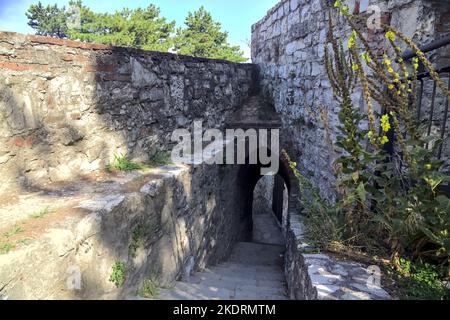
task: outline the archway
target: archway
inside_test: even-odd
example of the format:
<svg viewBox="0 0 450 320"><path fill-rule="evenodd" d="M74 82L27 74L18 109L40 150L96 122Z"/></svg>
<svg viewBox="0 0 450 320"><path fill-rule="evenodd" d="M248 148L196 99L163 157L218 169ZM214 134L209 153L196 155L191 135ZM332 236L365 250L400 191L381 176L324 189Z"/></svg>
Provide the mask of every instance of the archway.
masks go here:
<svg viewBox="0 0 450 320"><path fill-rule="evenodd" d="M252 242L276 245L284 245L285 241L283 233L283 226L286 222L286 218L288 198L288 192L287 187L282 177L278 174L273 176L265 176L260 179L256 185L253 194L252 221L253 225L252 230Z"/></svg>
<svg viewBox="0 0 450 320"><path fill-rule="evenodd" d="M298 185L295 183L296 179L290 166L290 159L286 153L282 151L279 158L279 169L276 175L269 178L260 174L261 164L250 165L250 164L241 165L239 170L237 182L237 194L240 199L236 199L242 204L240 209L241 227L239 240L249 242L253 241L253 236L254 222L253 220L255 195L254 193L258 183L267 184L264 179L273 179L273 187L271 188L272 196L269 202L269 208L263 209L267 213L271 212L282 230L284 235L289 225L289 212L295 212L298 208ZM258 210L261 208L255 208Z"/></svg>

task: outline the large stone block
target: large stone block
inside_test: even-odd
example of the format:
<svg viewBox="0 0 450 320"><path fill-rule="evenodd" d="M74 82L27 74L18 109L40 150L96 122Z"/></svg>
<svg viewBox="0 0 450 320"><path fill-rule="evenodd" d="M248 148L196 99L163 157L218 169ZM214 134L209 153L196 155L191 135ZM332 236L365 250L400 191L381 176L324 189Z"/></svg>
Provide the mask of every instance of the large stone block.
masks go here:
<svg viewBox="0 0 450 320"><path fill-rule="evenodd" d="M226 114L239 106L240 102L251 94L256 86L255 66L167 54L123 49L65 40L6 33L0 33L0 49L4 54L0 56L0 138L7 139L7 145L19 150L20 154L13 150L0 154L0 174L5 177L16 176L37 186L52 180L66 179L103 168L118 152L144 162L158 151L170 150L172 146L170 139L173 130L181 126L189 125L196 117L205 119L210 126L217 128L223 127ZM26 165L31 161L45 160L44 168ZM18 179L4 179L13 189L21 184ZM70 161L84 156L84 161ZM71 169L67 162L75 166Z"/></svg>

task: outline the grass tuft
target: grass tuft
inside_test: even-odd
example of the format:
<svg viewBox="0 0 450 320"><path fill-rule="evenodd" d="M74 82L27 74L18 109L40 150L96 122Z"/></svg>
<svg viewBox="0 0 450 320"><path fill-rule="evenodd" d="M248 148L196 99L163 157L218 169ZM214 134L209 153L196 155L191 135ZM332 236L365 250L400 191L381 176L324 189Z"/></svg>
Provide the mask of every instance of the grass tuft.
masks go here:
<svg viewBox="0 0 450 320"><path fill-rule="evenodd" d="M137 294L138 296L149 299L153 299L159 296L158 287L158 274L159 273L153 272L149 278L143 281L143 282L139 288Z"/></svg>
<svg viewBox="0 0 450 320"><path fill-rule="evenodd" d="M132 171L141 169L142 167L141 165L128 159L126 155L119 154L115 154L114 157L113 161L108 164L107 163L106 169L108 172L117 171Z"/></svg>
<svg viewBox="0 0 450 320"><path fill-rule="evenodd" d="M0 255L6 254L10 252L15 246L12 244L7 242L5 243L0 243Z"/></svg>
<svg viewBox="0 0 450 320"><path fill-rule="evenodd" d="M41 219L43 218L50 213L50 210L48 206L47 208L40 210L40 211L33 214L30 216L34 219Z"/></svg>
<svg viewBox="0 0 450 320"><path fill-rule="evenodd" d="M25 231L21 228L22 227L16 225L10 230L3 234L4 237L9 238L10 238L14 236L23 232Z"/></svg>
<svg viewBox="0 0 450 320"><path fill-rule="evenodd" d="M131 242L129 246L129 256L133 258L137 257L136 256L136 253L138 248L144 245L145 236L149 228L145 225L140 225L134 229L132 236Z"/></svg>

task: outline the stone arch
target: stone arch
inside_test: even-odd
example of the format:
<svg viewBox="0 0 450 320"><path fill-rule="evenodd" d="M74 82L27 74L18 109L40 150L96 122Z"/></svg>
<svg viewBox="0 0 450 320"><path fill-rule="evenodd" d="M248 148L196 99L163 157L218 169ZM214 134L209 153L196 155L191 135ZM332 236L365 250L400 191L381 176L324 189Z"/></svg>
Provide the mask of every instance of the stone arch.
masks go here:
<svg viewBox="0 0 450 320"><path fill-rule="evenodd" d="M253 194L255 187L259 180L263 177L260 173L261 164L245 164L240 166L237 177L237 194L239 195L240 209L241 228L240 232L242 241L251 241L252 230ZM283 227L289 227L289 217L291 212L297 212L299 205L299 190L296 177L290 165L290 158L284 150L280 153L279 160L279 168L277 175L282 179L288 190L288 200L286 225ZM274 206L279 206L279 203L274 203ZM275 201L282 201L282 198Z"/></svg>

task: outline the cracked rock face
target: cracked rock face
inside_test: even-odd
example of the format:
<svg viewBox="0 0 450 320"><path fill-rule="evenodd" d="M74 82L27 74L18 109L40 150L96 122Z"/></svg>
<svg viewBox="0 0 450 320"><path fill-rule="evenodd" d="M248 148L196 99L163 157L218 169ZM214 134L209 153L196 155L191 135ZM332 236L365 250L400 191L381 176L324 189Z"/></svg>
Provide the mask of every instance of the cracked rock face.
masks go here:
<svg viewBox="0 0 450 320"><path fill-rule="evenodd" d="M21 231L7 239L15 247L0 256L0 299L117 299L136 295L138 288L145 279L156 276L159 286L169 286L183 273L197 271L228 256L239 231L240 218L239 211L234 209L234 203L226 200L237 196L231 187L223 189L223 181L218 178L223 174L238 175L236 170L211 166L198 166L194 173L188 166L172 166L153 169L147 174L135 172L102 177L94 181L76 181L63 185L49 185L45 192L23 193L16 199L0 204L1 235L20 225ZM127 269L123 285L117 288L110 280L113 266L118 262L124 262ZM8 221L7 213L17 216L17 220L3 229L3 220ZM40 216L32 218L35 208L49 208Z"/></svg>
<svg viewBox="0 0 450 320"><path fill-rule="evenodd" d="M114 155L124 153L134 160L144 162L157 152L172 150L171 134L178 128L192 129L193 119L204 119L206 125L212 128L222 127L226 118L250 95L256 86L255 80L256 68L250 64L236 64L223 61L181 57L169 54L119 49L51 38L28 36L0 32L0 52L9 52L8 56L0 55L0 176L0 194L8 189L17 189L59 181L66 181L103 168L112 160Z"/></svg>
<svg viewBox="0 0 450 320"><path fill-rule="evenodd" d="M284 136L284 145L288 146L287 150L291 157L296 160L300 168L321 190L329 199L333 199L334 174L330 165L334 160L334 156L330 154L330 147L327 141L327 131L320 115L326 114L330 138L334 140L338 132L338 118L339 106L333 95L324 64L324 56L328 24L326 3L331 1L319 0L282 0L252 27L252 62L258 65L260 72L261 91L272 99L276 110L281 117L284 131L289 133ZM448 33L448 27L450 19L450 4L446 1L412 0L365 0L359 2L359 12L367 13L369 3L378 6L381 10L381 19L421 44L425 44ZM385 36L381 32L368 40L374 48L385 48ZM332 20L336 22L335 33L341 35L350 35L349 28L340 24L338 17L334 16ZM445 49L434 54L437 62L441 60L443 65L448 65L448 56ZM361 110L365 110L361 92L355 92L354 103L360 105ZM356 8L355 1L345 1L351 13ZM450 156L450 139L447 139L446 152ZM436 110L444 110L445 100ZM401 51L406 49L405 45L401 44Z"/></svg>

